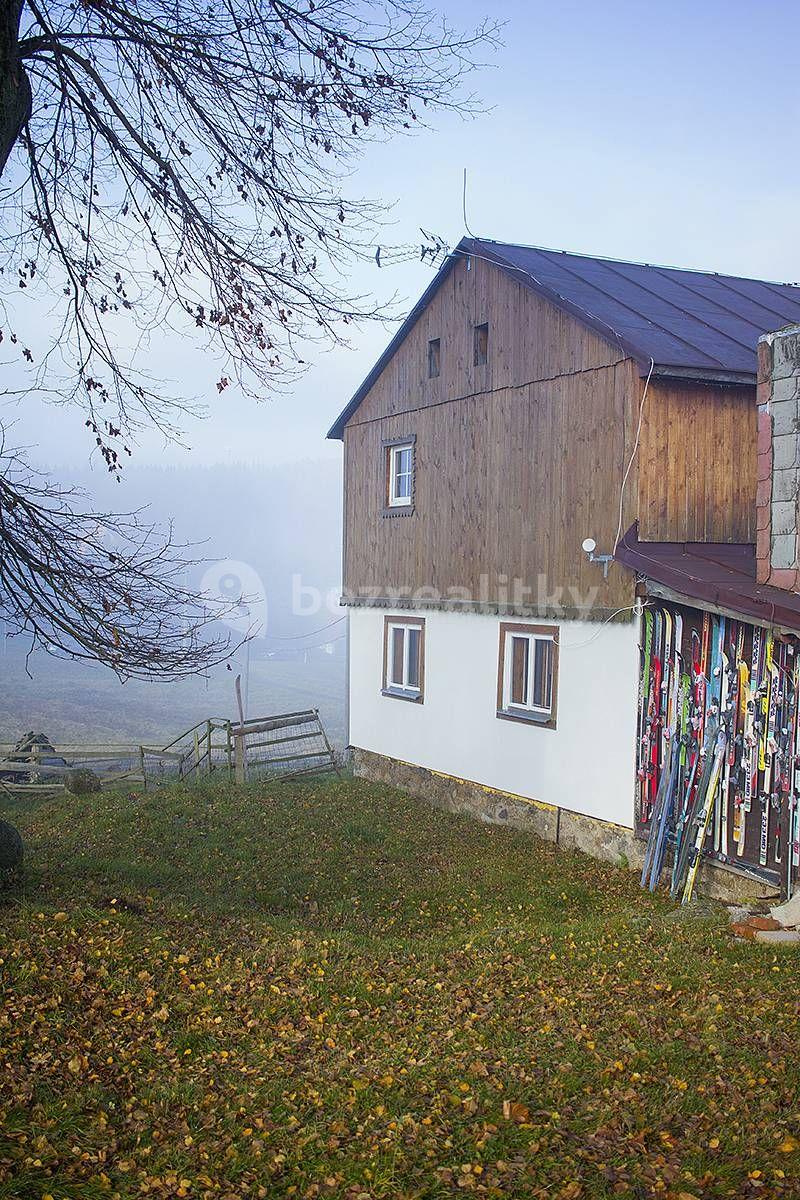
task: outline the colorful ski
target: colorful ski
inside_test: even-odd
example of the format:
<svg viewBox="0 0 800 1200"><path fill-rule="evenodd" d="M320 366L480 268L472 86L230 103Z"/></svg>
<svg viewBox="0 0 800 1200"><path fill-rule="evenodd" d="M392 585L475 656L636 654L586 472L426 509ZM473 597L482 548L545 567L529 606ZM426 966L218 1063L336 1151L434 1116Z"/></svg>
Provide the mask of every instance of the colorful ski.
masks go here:
<svg viewBox="0 0 800 1200"><path fill-rule="evenodd" d="M766 637L764 694L762 702L762 726L759 756L759 767L763 773L761 784L761 822L760 831L759 862L760 866L766 866L768 859L769 821L771 801L770 788L772 769L772 749L777 695L774 678L775 671L773 659L774 638L770 631Z"/></svg>
<svg viewBox="0 0 800 1200"><path fill-rule="evenodd" d="M691 899L694 889L704 843L707 832L712 810L716 801L716 794L723 766L727 745L727 738L724 726L720 726L717 735L712 767L702 806L697 821L697 830L694 844L690 857L682 899L682 903L688 903Z"/></svg>

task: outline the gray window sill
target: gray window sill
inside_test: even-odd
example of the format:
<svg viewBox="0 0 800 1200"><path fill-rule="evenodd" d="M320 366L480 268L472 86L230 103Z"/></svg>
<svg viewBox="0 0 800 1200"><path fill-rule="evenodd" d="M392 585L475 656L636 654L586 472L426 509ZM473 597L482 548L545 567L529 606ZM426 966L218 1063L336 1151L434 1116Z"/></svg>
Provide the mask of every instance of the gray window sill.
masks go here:
<svg viewBox="0 0 800 1200"><path fill-rule="evenodd" d="M547 729L556 729L555 717L551 714L531 712L522 709L506 708L496 710L496 718L519 722Z"/></svg>
<svg viewBox="0 0 800 1200"><path fill-rule="evenodd" d="M417 703L423 703L423 696L421 692L388 687L381 690L381 694L385 697L394 698Z"/></svg>

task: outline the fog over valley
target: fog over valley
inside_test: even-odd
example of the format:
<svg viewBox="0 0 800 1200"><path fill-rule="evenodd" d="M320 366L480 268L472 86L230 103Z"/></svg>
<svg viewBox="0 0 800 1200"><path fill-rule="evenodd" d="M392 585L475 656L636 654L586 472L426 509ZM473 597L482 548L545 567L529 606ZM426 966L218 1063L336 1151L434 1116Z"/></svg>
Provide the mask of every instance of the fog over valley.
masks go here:
<svg viewBox="0 0 800 1200"><path fill-rule="evenodd" d="M208 716L235 717L234 678L240 673L247 715L258 716L316 706L335 741L341 745L344 737L344 610L337 605L341 582L341 469L336 460L310 460L287 465L243 464L127 467L121 483L101 469L58 469L55 474L85 491L96 511L146 509L146 519L166 528L172 522L176 542L193 544L186 556L197 561L186 570L186 583L193 588L240 605L230 613L229 632L234 644L250 629L251 640L234 654L230 671L224 663L207 674L172 683L120 682L109 668L92 663L58 660L40 650L31 653L28 639L3 635L0 647L0 740L13 741L30 729L45 732L52 742L121 741L163 743Z"/></svg>

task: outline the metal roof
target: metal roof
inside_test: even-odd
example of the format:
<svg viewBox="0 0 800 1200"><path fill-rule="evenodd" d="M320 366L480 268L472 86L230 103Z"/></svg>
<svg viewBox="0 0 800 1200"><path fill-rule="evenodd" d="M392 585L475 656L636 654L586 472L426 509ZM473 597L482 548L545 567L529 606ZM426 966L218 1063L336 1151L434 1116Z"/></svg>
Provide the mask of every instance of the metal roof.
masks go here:
<svg viewBox="0 0 800 1200"><path fill-rule="evenodd" d="M800 323L800 286L638 263L465 237L449 256L327 435L341 439L345 425L404 339L408 331L460 258L469 255L486 259L520 283L565 310L637 360L642 371L649 370L652 358L654 374L729 383L751 384L755 383L757 338L788 324Z"/></svg>
<svg viewBox="0 0 800 1200"><path fill-rule="evenodd" d="M620 539L614 554L615 560L634 571L649 583L659 585L675 596L700 606L717 609L767 625L800 632L800 595L772 586L756 584L755 547L751 544L639 542L636 523Z"/></svg>

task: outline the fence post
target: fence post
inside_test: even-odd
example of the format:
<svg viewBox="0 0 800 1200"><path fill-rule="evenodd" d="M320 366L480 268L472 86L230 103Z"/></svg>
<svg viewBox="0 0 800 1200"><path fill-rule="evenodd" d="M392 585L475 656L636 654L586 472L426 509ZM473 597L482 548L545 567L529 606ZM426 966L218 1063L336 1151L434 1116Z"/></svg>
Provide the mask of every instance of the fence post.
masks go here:
<svg viewBox="0 0 800 1200"><path fill-rule="evenodd" d="M226 753L227 757L227 765L229 782L233 782L233 769L232 746L231 724L228 720L225 727L226 731L226 737L227 749Z"/></svg>
<svg viewBox="0 0 800 1200"><path fill-rule="evenodd" d="M237 734L234 739L235 761L235 781L237 785L243 785L246 781L246 746L244 734Z"/></svg>
<svg viewBox="0 0 800 1200"><path fill-rule="evenodd" d="M210 775L213 770L212 747L212 723L210 719L206 721L207 731L208 757L207 773Z"/></svg>
<svg viewBox="0 0 800 1200"><path fill-rule="evenodd" d="M147 783L146 768L144 748L140 744L139 749L139 755L141 774L142 774L143 790L147 792Z"/></svg>
<svg viewBox="0 0 800 1200"><path fill-rule="evenodd" d="M314 709L315 718L330 760L332 766L338 779L341 779L341 773L337 764L334 752L321 721L318 709Z"/></svg>

